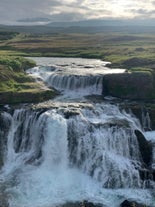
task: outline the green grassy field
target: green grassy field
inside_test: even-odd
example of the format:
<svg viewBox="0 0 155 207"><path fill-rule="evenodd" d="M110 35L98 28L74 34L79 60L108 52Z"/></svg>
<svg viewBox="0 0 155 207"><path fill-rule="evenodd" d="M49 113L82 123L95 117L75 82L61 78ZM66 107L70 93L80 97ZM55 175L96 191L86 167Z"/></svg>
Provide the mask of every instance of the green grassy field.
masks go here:
<svg viewBox="0 0 155 207"><path fill-rule="evenodd" d="M8 38L0 41L0 55L19 56L42 56L53 57L57 56L62 57L78 57L97 58L108 61L112 62L112 67L121 67L129 69L135 69L139 70L141 67L146 69L154 66L155 62L155 36L152 34L142 33L136 34L132 33L108 32L98 33L58 33L42 34L20 33L13 33L12 37L9 33ZM136 65L135 62L135 58L137 58ZM130 60L130 62L126 62L126 60Z"/></svg>

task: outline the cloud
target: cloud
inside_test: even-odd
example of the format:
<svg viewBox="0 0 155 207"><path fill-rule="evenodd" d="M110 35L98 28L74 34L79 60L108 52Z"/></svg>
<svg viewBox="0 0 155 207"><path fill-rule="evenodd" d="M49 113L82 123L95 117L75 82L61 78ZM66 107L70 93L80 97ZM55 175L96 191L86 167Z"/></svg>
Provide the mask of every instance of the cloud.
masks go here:
<svg viewBox="0 0 155 207"><path fill-rule="evenodd" d="M5 23L9 24L17 22L31 22L36 23L42 20L42 22L51 21L76 21L95 18L95 19L100 18L100 19L105 18L131 18L145 16L145 18L150 18L154 17L155 4L155 0L140 0L142 1L136 0L0 0L0 23Z"/></svg>

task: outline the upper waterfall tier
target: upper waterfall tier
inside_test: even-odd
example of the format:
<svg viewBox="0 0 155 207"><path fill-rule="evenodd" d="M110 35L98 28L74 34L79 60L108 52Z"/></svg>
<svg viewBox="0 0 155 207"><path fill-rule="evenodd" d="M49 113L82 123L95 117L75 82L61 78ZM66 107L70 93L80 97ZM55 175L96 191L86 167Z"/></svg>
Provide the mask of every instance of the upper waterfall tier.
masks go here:
<svg viewBox="0 0 155 207"><path fill-rule="evenodd" d="M47 85L48 86L54 88L59 91L68 93L72 91L73 93L77 93L85 95L97 94L100 95L102 94L103 86L103 75L109 73L117 73L124 72L124 70L122 69L112 69L105 67L108 62L104 62L100 60L91 59L73 58L33 58L37 63L39 66L31 69L27 72L38 79L42 79Z"/></svg>

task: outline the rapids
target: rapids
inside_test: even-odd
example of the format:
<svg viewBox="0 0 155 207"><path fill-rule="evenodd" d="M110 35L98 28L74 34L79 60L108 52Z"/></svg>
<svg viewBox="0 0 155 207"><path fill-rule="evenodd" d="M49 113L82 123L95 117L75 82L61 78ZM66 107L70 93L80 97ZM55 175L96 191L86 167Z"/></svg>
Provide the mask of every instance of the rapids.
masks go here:
<svg viewBox="0 0 155 207"><path fill-rule="evenodd" d="M70 95L76 95L76 74L71 69L71 64L74 69L80 67L79 77L81 81L80 86L81 91L86 89L86 95L99 94L97 88L101 84L98 78L102 80L102 76L104 72L97 72L100 70L109 70L105 66L104 62L96 60L40 58L36 59L40 66L30 69L29 73L37 78L41 78L50 87L54 85L56 89L61 91L62 95L54 100L34 105L28 105L14 109L7 107L0 115L0 142L1 146L0 159L1 166L0 175L0 198L5 197L1 206L20 207L50 207L59 206L68 202L81 202L85 200L101 204L105 207L119 207L121 202L126 199L130 199L146 205L155 206L155 183L152 177L141 177L140 172L145 171L146 167L143 162L135 130L140 131L147 139L151 141L155 149L153 132L145 132L138 119L132 113L128 113L120 109L119 106L101 101L99 103L90 101L79 92L78 99ZM60 81L53 82L53 76L56 74L64 77L59 77ZM155 167L155 150L153 150L153 158L150 166ZM69 98L64 99L64 94L66 94L71 91ZM144 118L145 126L149 120L148 115L146 119ZM93 77L94 81L87 80L88 76ZM79 95L84 98L79 103ZM98 71L92 73L92 69L94 70ZM85 69L89 71L89 75L85 70ZM74 79L70 78L74 74ZM64 79L66 81L62 87Z"/></svg>

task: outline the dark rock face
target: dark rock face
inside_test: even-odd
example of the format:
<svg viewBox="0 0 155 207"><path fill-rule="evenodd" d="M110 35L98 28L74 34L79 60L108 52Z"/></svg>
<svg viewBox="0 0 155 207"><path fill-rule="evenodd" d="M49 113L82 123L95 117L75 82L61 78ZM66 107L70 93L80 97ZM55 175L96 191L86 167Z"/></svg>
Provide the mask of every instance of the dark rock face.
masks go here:
<svg viewBox="0 0 155 207"><path fill-rule="evenodd" d="M137 202L125 200L125 201L122 202L124 203L121 203L120 207L146 207L146 205L140 204L137 203Z"/></svg>
<svg viewBox="0 0 155 207"><path fill-rule="evenodd" d="M0 207L9 207L8 199L8 195L4 193L1 193L0 191Z"/></svg>
<svg viewBox="0 0 155 207"><path fill-rule="evenodd" d="M95 204L91 202L85 201L84 200L81 204L81 207L103 207L103 205L99 204Z"/></svg>
<svg viewBox="0 0 155 207"><path fill-rule="evenodd" d="M135 134L136 134L139 145L139 147L143 161L146 165L146 166L150 167L149 166L152 160L152 147L151 143L150 143L146 140L144 136L140 131L136 130L135 129Z"/></svg>
<svg viewBox="0 0 155 207"><path fill-rule="evenodd" d="M112 74L108 74L104 76L103 81L103 95L105 96L109 95L123 99L138 100L151 100L155 98L154 80L153 76L151 72L136 72L132 73L128 73Z"/></svg>
<svg viewBox="0 0 155 207"><path fill-rule="evenodd" d="M3 153L4 153L7 140L7 137L10 125L11 125L11 121L9 117L5 118L4 118L3 114L0 114L0 170L3 165Z"/></svg>
<svg viewBox="0 0 155 207"><path fill-rule="evenodd" d="M106 207L101 204L95 204L91 202L85 201L81 201L83 202L69 202L58 207Z"/></svg>

